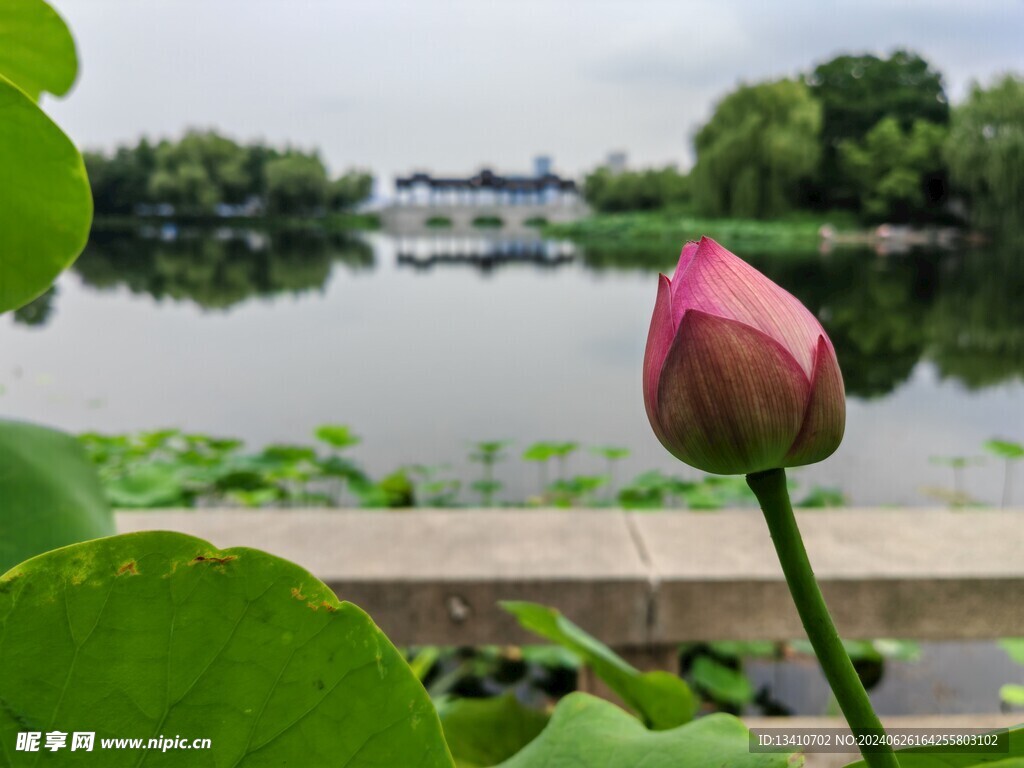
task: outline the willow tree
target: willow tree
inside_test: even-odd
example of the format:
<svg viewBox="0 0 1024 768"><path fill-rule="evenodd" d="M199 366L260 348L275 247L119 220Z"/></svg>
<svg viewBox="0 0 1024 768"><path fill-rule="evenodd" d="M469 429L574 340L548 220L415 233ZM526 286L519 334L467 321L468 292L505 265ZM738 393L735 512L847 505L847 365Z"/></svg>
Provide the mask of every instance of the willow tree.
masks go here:
<svg viewBox="0 0 1024 768"><path fill-rule="evenodd" d="M989 228L1012 228L1019 232L1024 228L1020 217L1024 207L1024 78L1008 74L987 89L974 83L968 99L954 110L946 152L952 182L956 189L967 196L972 218L977 225Z"/></svg>
<svg viewBox="0 0 1024 768"><path fill-rule="evenodd" d="M821 108L804 83L792 80L741 86L718 102L712 117L695 136L696 162L693 171L692 191L697 208L707 215L765 218L787 212L797 205L803 183L815 173L820 155Z"/></svg>

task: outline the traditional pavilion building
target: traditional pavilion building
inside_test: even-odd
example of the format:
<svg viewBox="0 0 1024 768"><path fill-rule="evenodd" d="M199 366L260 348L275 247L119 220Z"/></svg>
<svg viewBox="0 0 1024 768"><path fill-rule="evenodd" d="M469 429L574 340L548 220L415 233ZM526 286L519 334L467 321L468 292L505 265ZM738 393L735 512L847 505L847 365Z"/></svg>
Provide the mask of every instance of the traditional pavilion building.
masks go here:
<svg viewBox="0 0 1024 768"><path fill-rule="evenodd" d="M435 177L425 173L396 178L396 203L401 206L439 207L446 206L555 206L575 204L579 199L579 192L575 182L552 173L550 157L537 157L535 161L535 172L533 176L502 176L486 168L470 178L455 178Z"/></svg>

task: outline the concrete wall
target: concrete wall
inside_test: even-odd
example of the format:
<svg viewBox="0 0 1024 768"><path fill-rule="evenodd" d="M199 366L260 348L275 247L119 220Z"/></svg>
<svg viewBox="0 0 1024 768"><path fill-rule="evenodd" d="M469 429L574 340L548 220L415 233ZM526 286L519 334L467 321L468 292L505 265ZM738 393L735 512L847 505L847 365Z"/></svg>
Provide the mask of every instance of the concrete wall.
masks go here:
<svg viewBox="0 0 1024 768"><path fill-rule="evenodd" d="M218 547L249 546L265 549L305 566L344 598L365 608L397 644L473 645L524 642L529 638L497 604L499 600L529 600L552 605L610 645L621 649L663 647L690 640L785 640L804 636L761 515L754 510L710 513L627 513L619 511L515 510L490 509L414 511L159 511L117 514L119 530L165 529L182 531L209 540ZM983 639L1024 635L1024 511L989 510L847 509L797 513L810 557L841 634L846 638Z"/></svg>

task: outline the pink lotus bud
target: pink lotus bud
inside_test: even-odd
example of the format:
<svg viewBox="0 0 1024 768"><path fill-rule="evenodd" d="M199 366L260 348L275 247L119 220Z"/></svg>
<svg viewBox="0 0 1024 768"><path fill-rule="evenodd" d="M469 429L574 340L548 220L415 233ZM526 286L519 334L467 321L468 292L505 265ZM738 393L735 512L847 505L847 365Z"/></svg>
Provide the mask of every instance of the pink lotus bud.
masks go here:
<svg viewBox="0 0 1024 768"><path fill-rule="evenodd" d="M684 245L673 280L661 275L644 359L644 399L650 423L663 445L677 458L703 471L720 474L742 474L819 462L833 453L841 442L845 425L844 385L833 346L816 318L792 295L711 239Z"/></svg>

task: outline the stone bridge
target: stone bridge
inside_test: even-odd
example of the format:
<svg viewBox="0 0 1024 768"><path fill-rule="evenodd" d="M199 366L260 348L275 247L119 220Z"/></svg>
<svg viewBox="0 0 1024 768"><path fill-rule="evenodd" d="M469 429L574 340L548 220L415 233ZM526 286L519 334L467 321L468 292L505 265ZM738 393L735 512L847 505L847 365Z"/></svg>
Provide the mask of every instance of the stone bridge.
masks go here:
<svg viewBox="0 0 1024 768"><path fill-rule="evenodd" d="M487 205L436 205L395 204L381 211L382 228L389 233L403 235L435 234L444 232L477 233L491 229L473 224L478 220L499 219L502 223L499 231L508 234L531 232L537 228L530 225L538 220L554 223L576 221L589 213L586 205L577 201L552 204ZM432 221L449 220L450 226L439 226L427 224Z"/></svg>

